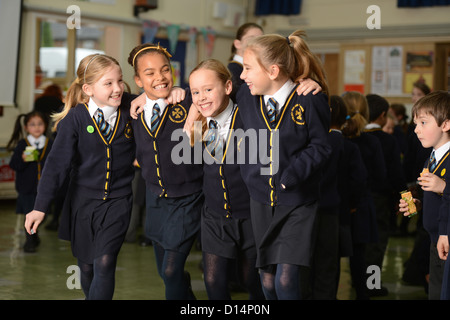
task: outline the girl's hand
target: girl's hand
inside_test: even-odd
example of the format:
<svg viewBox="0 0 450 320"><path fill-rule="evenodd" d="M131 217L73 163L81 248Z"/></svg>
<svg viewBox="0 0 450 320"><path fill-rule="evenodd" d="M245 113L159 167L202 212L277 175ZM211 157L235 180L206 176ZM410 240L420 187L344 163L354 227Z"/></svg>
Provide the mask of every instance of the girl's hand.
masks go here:
<svg viewBox="0 0 450 320"><path fill-rule="evenodd" d="M320 85L316 82L313 80L309 78L305 79L296 79L299 84L299 85L297 89L297 94L300 95L306 95L311 92L312 92L314 96L315 94L319 93L322 89Z"/></svg>
<svg viewBox="0 0 450 320"><path fill-rule="evenodd" d="M440 235L437 244L437 249L439 256L441 260L447 260L447 259L449 248L448 236L444 235Z"/></svg>
<svg viewBox="0 0 450 320"><path fill-rule="evenodd" d="M186 96L185 90L179 87L173 87L170 92L168 97L165 100L167 104L175 104L179 103L185 99L185 94Z"/></svg>
<svg viewBox="0 0 450 320"><path fill-rule="evenodd" d="M44 212L43 212L35 210L32 211L26 215L25 224L25 228L27 232L31 235L37 232L38 227L43 220L44 220L45 214Z"/></svg>
<svg viewBox="0 0 450 320"><path fill-rule="evenodd" d="M186 119L185 124L183 130L190 138L191 129L194 123L198 118L200 113L197 108L194 104L192 104L189 110L188 115Z"/></svg>
<svg viewBox="0 0 450 320"><path fill-rule="evenodd" d="M440 178L436 175L428 172L429 173L423 173L419 178L418 176L419 185L421 186L424 191L429 191L437 193L443 193L444 190L446 185L445 181Z"/></svg>
<svg viewBox="0 0 450 320"><path fill-rule="evenodd" d="M137 119L139 114L142 113L146 104L146 97L145 93L143 93L140 95L131 102L130 111L130 115L133 119Z"/></svg>

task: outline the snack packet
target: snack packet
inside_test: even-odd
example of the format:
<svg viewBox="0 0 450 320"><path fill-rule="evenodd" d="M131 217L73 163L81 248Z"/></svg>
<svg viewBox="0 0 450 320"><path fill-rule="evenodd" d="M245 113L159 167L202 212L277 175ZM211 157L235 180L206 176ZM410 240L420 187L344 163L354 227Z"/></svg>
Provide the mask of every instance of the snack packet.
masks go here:
<svg viewBox="0 0 450 320"><path fill-rule="evenodd" d="M406 201L408 205L408 210L410 214L409 213L408 218L410 218L415 215L417 214L417 209L415 204L413 200L412 193L409 191L403 191L399 194L401 194L402 199Z"/></svg>
<svg viewBox="0 0 450 320"><path fill-rule="evenodd" d="M24 152L25 156L25 162L30 162L39 160L38 159L38 152L34 146L27 146Z"/></svg>

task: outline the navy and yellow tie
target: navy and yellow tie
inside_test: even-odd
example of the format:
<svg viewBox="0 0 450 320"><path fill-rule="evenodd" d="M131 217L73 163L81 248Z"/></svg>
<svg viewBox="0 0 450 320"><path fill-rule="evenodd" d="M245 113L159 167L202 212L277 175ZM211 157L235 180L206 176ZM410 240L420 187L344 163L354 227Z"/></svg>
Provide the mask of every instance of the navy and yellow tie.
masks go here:
<svg viewBox="0 0 450 320"><path fill-rule="evenodd" d="M436 167L437 163L436 164L435 151L432 151L429 161L429 165L428 165L430 173L431 172L433 172Z"/></svg>
<svg viewBox="0 0 450 320"><path fill-rule="evenodd" d="M269 122L270 127L273 128L275 127L276 119L276 108L277 102L275 99L271 98L268 101L268 107L267 115Z"/></svg>
<svg viewBox="0 0 450 320"><path fill-rule="evenodd" d="M218 126L216 121L212 119L209 122L209 128L206 139L206 146L207 150L211 153L212 156L216 156L215 155L216 150L220 150L222 147L222 145L220 137L218 130Z"/></svg>
<svg viewBox="0 0 450 320"><path fill-rule="evenodd" d="M155 105L153 107L151 121L151 132L154 134L160 122L160 111L161 111L159 106L156 102Z"/></svg>
<svg viewBox="0 0 450 320"><path fill-rule="evenodd" d="M99 108L98 110L97 108L97 124L100 131L106 140L109 141L112 135L113 131L111 125L105 120L103 111Z"/></svg>

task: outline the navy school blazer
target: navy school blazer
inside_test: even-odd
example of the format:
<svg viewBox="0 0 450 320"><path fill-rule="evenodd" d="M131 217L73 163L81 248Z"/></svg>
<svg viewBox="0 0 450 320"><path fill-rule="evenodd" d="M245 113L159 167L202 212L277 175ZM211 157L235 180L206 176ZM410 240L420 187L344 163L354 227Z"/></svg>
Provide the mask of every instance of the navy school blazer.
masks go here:
<svg viewBox="0 0 450 320"><path fill-rule="evenodd" d="M327 97L324 93L303 95L296 94L297 85L289 95L277 118L276 127L272 129L269 125L263 96L252 96L247 85L243 83L237 95L237 101L245 129L255 131L256 141L250 145L251 150L248 154L253 158L241 168L242 175L251 196L254 200L266 205L273 206L281 205L292 206L304 205L319 200L319 187L322 174L321 170L331 154L331 148L327 140L330 124L330 109Z"/></svg>
<svg viewBox="0 0 450 320"><path fill-rule="evenodd" d="M71 186L84 196L90 199L106 199L124 196L132 193L131 183L134 176L135 145L131 125L131 119L129 111L130 95L124 94L122 102L117 111L117 117L112 137L109 142L105 140L98 128L95 120L90 116L87 104L78 104L69 111L65 118L60 121L54 143L47 160L38 188L38 192L34 208L36 210L47 212L49 205L69 173Z"/></svg>

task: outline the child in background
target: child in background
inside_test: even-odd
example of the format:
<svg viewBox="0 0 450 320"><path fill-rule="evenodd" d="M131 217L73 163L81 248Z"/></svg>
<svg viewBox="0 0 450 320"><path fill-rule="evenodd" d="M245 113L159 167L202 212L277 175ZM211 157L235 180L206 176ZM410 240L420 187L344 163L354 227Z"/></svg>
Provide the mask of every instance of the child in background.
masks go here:
<svg viewBox="0 0 450 320"><path fill-rule="evenodd" d="M123 97L124 87L120 65L115 59L106 55L97 54L84 57L77 70L77 77L68 90L64 110L54 116L57 135L40 183L33 211L27 214L25 226L29 234L36 232L46 213L53 198L69 173L71 177L67 197L59 231L60 238L71 241L73 255L77 258L80 269L81 285L87 299L112 299L114 293L116 262L128 228L132 203L132 189L131 184L134 174L135 145L131 131L128 95Z"/></svg>
<svg viewBox="0 0 450 320"><path fill-rule="evenodd" d="M415 242L414 247L408 259L405 263L405 267L402 280L409 284L416 285L423 285L426 292L428 295L430 246L430 238L428 233L423 226L423 211L419 209L417 220ZM414 119L409 122L406 135L406 148L403 163L405 177L408 188L414 198L423 199L423 191L417 183L417 178L420 174L423 168L423 164L430 156L432 148L424 148L418 138L414 131L415 126ZM418 81L413 85L411 100L414 105L418 100L431 92L431 90L424 82Z"/></svg>
<svg viewBox="0 0 450 320"><path fill-rule="evenodd" d="M366 202L368 190L367 187L368 174L362 158L361 153L357 145L348 139L344 134L343 130L345 130L351 117L347 114L348 108L343 98L339 96L330 96L331 118L331 130L343 136L343 149L340 169L337 174L338 178L337 189L340 197L339 212L339 256L337 261L338 270L335 297L337 292L340 274L340 257L349 257L352 266L355 266L354 261L362 258L357 255L362 251L357 250L356 237L353 236L355 216L359 214L362 206L361 199ZM353 278L353 282L356 286L357 282ZM361 270L363 275L366 270Z"/></svg>
<svg viewBox="0 0 450 320"><path fill-rule="evenodd" d="M257 261L264 293L267 299L298 299L302 297L300 277L301 266L309 267L311 260L314 235L313 228L315 220L321 175L321 169L331 153L327 140L329 125L330 110L326 95L322 93L316 94L298 95L296 91L298 85L293 82L300 78L311 78L318 81L326 90L326 83L321 64L311 52L303 39L304 33L300 30L287 37L276 35L264 35L251 40L244 53L244 70L241 76L248 86L242 86L237 95L237 101L245 129L254 129L258 134L257 140L253 146L259 149L252 156L267 154L269 163L261 159L254 159L257 163L241 165L241 172L250 194L250 207L257 252Z"/></svg>
<svg viewBox="0 0 450 320"><path fill-rule="evenodd" d="M235 102L237 92L241 85L245 82L239 77L243 70L243 57L244 51L248 42L255 37L259 36L264 34L263 28L259 25L255 23L245 23L239 27L236 33L236 37L233 41L230 60L227 67L231 73L232 77L233 90L230 96Z"/></svg>
<svg viewBox="0 0 450 320"><path fill-rule="evenodd" d="M214 300L229 300L231 297L228 289L229 277L235 266L232 260L236 261L239 278L249 293L250 300L264 299L257 270L255 266L256 258L256 252L250 216L249 199L247 188L241 178L239 160L239 129L243 127L239 114L238 108L229 97L232 90L231 76L228 70L221 62L212 59L201 62L191 73L189 80L190 87L194 104L201 114L198 124L203 123L207 126L200 133L192 132L190 136L193 140L204 137L205 142L204 163L203 191L205 195L205 203L202 213L201 233L205 284L209 299ZM217 141L217 151L211 147ZM210 143L209 139L212 135L216 138Z"/></svg>
<svg viewBox="0 0 450 320"><path fill-rule="evenodd" d="M132 122L133 130L136 142L136 158L142 169L142 174L146 184L146 210L145 229L146 237L152 239L158 271L165 284L166 299L170 300L175 299L180 300L195 299L190 284L190 274L184 270L186 260L199 231L201 211L204 200L202 189L203 168L201 164L195 164L194 154L191 150L189 139L182 130L192 102L189 92L181 103L170 104L166 101L173 87L173 81L170 60L171 55L162 46L151 44L144 44L134 48L130 53L128 61L135 71L135 83L145 91L145 102L138 105L143 111L138 119ZM182 160L180 153L173 150L189 150L186 161ZM183 141L171 140L174 133Z"/></svg>
<svg viewBox="0 0 450 320"><path fill-rule="evenodd" d="M416 125L415 132L423 147L433 149L429 159L425 160L424 169L428 169L428 172L423 172L417 179L421 188L424 192L422 205L421 200L413 198L418 207L423 206L423 224L425 229L429 234L431 242L430 249L429 280L429 284L428 295L430 300L437 300L441 298L441 292L443 281L444 265L444 261L439 258L437 244L439 236L447 234L447 229L448 211L439 209L443 203L442 197L449 174L446 169L449 163L450 133L450 96L448 92L442 91L437 91L427 95L416 102L412 110L412 115ZM406 216L411 214L408 207L408 203L401 199L399 206L399 210Z"/></svg>
<svg viewBox="0 0 450 320"><path fill-rule="evenodd" d="M369 112L366 97L358 92L347 92L343 95L343 99L348 109L348 118L342 130L343 133L349 140L357 145L361 154L368 176L367 185L367 189L363 191L357 204L356 210L352 216L352 232L353 254L350 258L350 267L353 285L356 290L356 300L367 300L372 293L367 290L366 282L367 276L366 248L368 244L375 243L378 241L378 233L376 219L376 211L373 199L373 194L379 192L381 183L387 178L386 173L386 168L380 143L378 139L363 131L367 123Z"/></svg>
<svg viewBox="0 0 450 320"><path fill-rule="evenodd" d="M373 197L376 208L379 240L377 243L370 244L367 249L367 263L370 265L377 265L381 270L388 243L391 223L391 217L395 217L397 211L396 206L400 197L400 192L406 189L406 184L401 163L401 158L399 146L395 137L383 131L382 127L386 124L389 107L388 101L384 98L375 94L368 94L366 97L369 110L368 124L366 125L365 130L368 134L375 136L380 142L386 167L387 178L379 187L378 192L373 194ZM384 287L377 291L372 291L375 293L386 295L388 290Z"/></svg>
<svg viewBox="0 0 450 320"><path fill-rule="evenodd" d="M26 214L33 209L39 183L45 162L52 146L52 140L46 137L45 133L47 132L48 120L43 114L37 111L34 111L27 114L22 114L18 116L12 136L7 145L8 150L14 150L9 165L15 172L15 185L18 195L16 209L16 213L22 214ZM39 238L37 233L32 235L25 232L26 237L26 241L23 247L24 251L30 253L35 251L40 242ZM23 138L23 130L25 130L27 136ZM23 118L23 128L22 130L22 120Z"/></svg>
<svg viewBox="0 0 450 320"><path fill-rule="evenodd" d="M319 201L316 248L327 248L327 250L315 250L312 270L313 282L313 298L323 300L336 300L340 273L340 257L353 256L353 250L351 230L351 218L356 210L358 201L366 189L367 179L367 173L358 146L343 136L342 131L347 119L347 108L343 99L339 96L330 96L331 116L331 128L328 138L329 142L333 149L332 153L324 168L324 173L321 183L321 196Z"/></svg>

